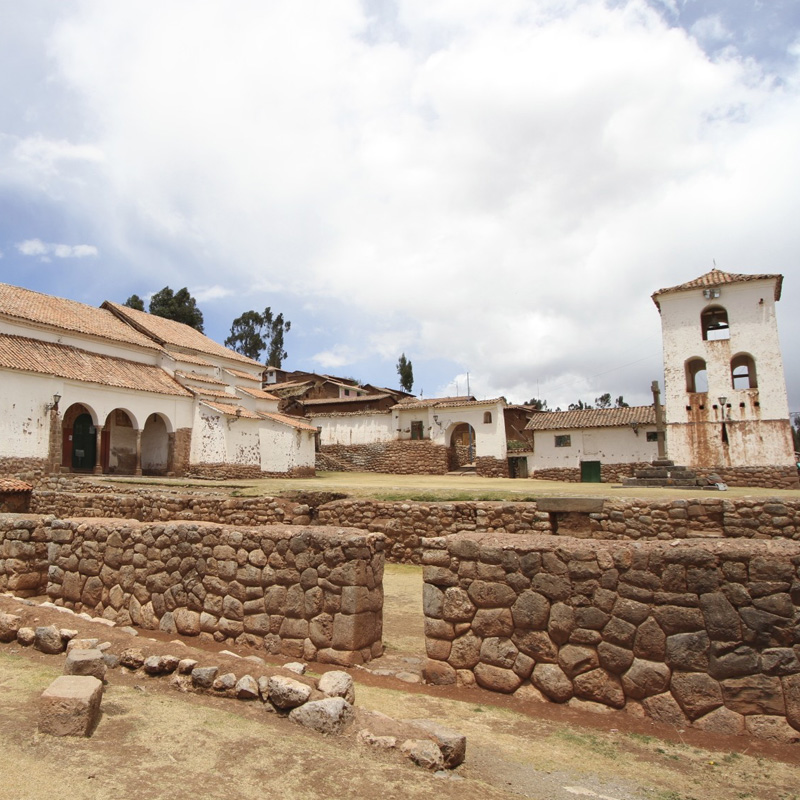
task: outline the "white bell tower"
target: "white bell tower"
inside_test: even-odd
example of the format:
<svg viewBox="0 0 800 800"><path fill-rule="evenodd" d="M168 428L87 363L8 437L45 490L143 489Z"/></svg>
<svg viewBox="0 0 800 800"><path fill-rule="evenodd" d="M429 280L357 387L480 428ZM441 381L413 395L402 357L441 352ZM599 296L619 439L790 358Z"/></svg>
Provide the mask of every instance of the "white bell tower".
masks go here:
<svg viewBox="0 0 800 800"><path fill-rule="evenodd" d="M665 376L664 402L668 458L678 464L719 470L723 476L735 476L738 468L775 468L789 479L797 480L784 374L774 304L780 299L783 276L776 274L731 274L715 269L694 280L655 292L652 297L661 314Z"/></svg>

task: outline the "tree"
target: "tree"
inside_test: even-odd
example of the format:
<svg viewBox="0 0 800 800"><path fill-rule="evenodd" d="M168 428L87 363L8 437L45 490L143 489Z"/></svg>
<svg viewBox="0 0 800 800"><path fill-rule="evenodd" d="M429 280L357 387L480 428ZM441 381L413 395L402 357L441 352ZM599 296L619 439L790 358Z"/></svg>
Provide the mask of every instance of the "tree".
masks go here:
<svg viewBox="0 0 800 800"><path fill-rule="evenodd" d="M581 399L576 403L571 403L567 406L569 411L578 410L584 410L592 408L591 404L584 403Z"/></svg>
<svg viewBox="0 0 800 800"><path fill-rule="evenodd" d="M197 306L196 301L185 287L175 293L167 286L152 296L149 307L149 313L188 325L203 333L203 314Z"/></svg>
<svg viewBox="0 0 800 800"><path fill-rule="evenodd" d="M268 350L266 365L280 368L287 355L284 344L284 334L290 330L292 324L284 319L282 312L274 316L270 307L266 307L263 312L247 311L233 321L229 335L224 344L237 352L254 360L259 360L263 351Z"/></svg>
<svg viewBox="0 0 800 800"><path fill-rule="evenodd" d="M535 411L549 411L548 404L546 400L538 398L531 398L531 399L523 404L523 405L532 407Z"/></svg>
<svg viewBox="0 0 800 800"><path fill-rule="evenodd" d="M606 393L595 399L595 404L597 408L609 408L611 405L611 397L610 393Z"/></svg>
<svg viewBox="0 0 800 800"><path fill-rule="evenodd" d="M414 380L412 362L405 357L404 353L402 353L397 363L397 370L400 380L400 386L407 392L411 392Z"/></svg>
<svg viewBox="0 0 800 800"><path fill-rule="evenodd" d="M133 293L123 304L124 306L140 311L144 312L145 308L143 300L137 295Z"/></svg>
<svg viewBox="0 0 800 800"><path fill-rule="evenodd" d="M621 395L615 399L615 407L620 408L629 407L628 403L624 401L624 399L622 395Z"/></svg>

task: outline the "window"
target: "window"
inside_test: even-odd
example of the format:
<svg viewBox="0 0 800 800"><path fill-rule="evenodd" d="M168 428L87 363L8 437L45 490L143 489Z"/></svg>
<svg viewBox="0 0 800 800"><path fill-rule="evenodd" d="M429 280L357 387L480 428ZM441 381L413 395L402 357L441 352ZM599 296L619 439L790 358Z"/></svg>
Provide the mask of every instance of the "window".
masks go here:
<svg viewBox="0 0 800 800"><path fill-rule="evenodd" d="M555 435L555 447L571 447L571 435Z"/></svg>
<svg viewBox="0 0 800 800"><path fill-rule="evenodd" d="M730 338L730 334L727 311L722 306L710 306L701 313L701 319L702 339L710 341L728 339Z"/></svg>
<svg viewBox="0 0 800 800"><path fill-rule="evenodd" d="M646 442L658 442L658 431L647 431L646 434Z"/></svg>
<svg viewBox="0 0 800 800"><path fill-rule="evenodd" d="M706 362L701 358L692 358L685 363L686 385L687 392L693 393L708 392L708 386Z"/></svg>
<svg viewBox="0 0 800 800"><path fill-rule="evenodd" d="M483 417L483 421L486 425L492 422L492 413L488 411L484 413Z"/></svg>
<svg viewBox="0 0 800 800"><path fill-rule="evenodd" d="M410 427L412 440L421 440L424 438L423 431L423 421L412 421Z"/></svg>
<svg viewBox="0 0 800 800"><path fill-rule="evenodd" d="M755 364L753 358L747 354L738 354L731 360L731 368L732 388L736 390L749 389L753 389L757 388L757 384Z"/></svg>

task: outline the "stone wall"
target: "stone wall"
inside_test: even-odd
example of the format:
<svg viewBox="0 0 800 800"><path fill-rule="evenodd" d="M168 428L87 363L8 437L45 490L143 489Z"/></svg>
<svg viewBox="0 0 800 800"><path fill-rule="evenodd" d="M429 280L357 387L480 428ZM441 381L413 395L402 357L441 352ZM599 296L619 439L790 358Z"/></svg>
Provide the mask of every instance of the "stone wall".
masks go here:
<svg viewBox="0 0 800 800"><path fill-rule="evenodd" d="M49 468L47 459L32 458L0 457L0 476L14 478L36 485L49 474Z"/></svg>
<svg viewBox="0 0 800 800"><path fill-rule="evenodd" d="M434 444L428 440L415 441L404 440L360 445L323 445L320 449L321 453L332 457L331 463L349 466L350 470L394 474L445 474L449 471L448 450L445 446Z"/></svg>
<svg viewBox="0 0 800 800"><path fill-rule="evenodd" d="M318 524L350 527L383 533L387 539L387 558L396 562L421 563L421 537L451 535L463 531L503 531L511 533L534 532L550 533L551 529L550 516L547 512L538 512L534 503L471 502L433 503L406 501L346 500L336 501L319 506L317 510Z"/></svg>
<svg viewBox="0 0 800 800"><path fill-rule="evenodd" d="M788 742L800 739L800 542L709 541L612 543L545 536L518 536L471 533L425 540L424 599L428 681L440 684L477 685L508 694L523 688L554 702L589 701L680 726L691 724L706 730L732 734L747 733Z"/></svg>
<svg viewBox="0 0 800 800"><path fill-rule="evenodd" d="M0 589L30 595L46 593L54 603L126 624L185 635L206 635L220 642L245 644L296 658L347 665L365 662L382 653L382 630L384 539L380 535L342 529L293 527L270 525L254 528L188 522L144 523L127 520L61 519L31 515L0 515Z"/></svg>
<svg viewBox="0 0 800 800"><path fill-rule="evenodd" d="M509 477L508 460L499 459L489 456L478 456L475 460L477 474L482 477Z"/></svg>
<svg viewBox="0 0 800 800"><path fill-rule="evenodd" d="M86 482L55 480L34 492L31 499L30 508L31 513L52 514L61 518L78 517L100 517L133 519L146 522L176 520L212 522L233 525L310 524L309 506L278 498L266 497L237 498L225 495L194 493L190 494L148 490L141 487L126 487L115 485L111 488Z"/></svg>
<svg viewBox="0 0 800 800"><path fill-rule="evenodd" d="M635 476L636 470L642 469L652 466L647 462L609 464L601 463L601 483L614 483L621 482L623 478L630 478ZM581 468L560 468L535 469L530 477L537 480L548 480L581 483Z"/></svg>
<svg viewBox="0 0 800 800"><path fill-rule="evenodd" d="M711 475L719 475L727 485L738 487L754 487L788 489L795 489L800 488L800 482L797 468L792 466L760 466L756 467L721 467L713 469L697 469L693 468L699 477L707 478Z"/></svg>
<svg viewBox="0 0 800 800"><path fill-rule="evenodd" d="M51 478L32 493L30 511L59 516L123 517L142 521L193 520L238 525L288 524L299 525L317 524L350 527L387 535L387 556L397 562L421 563L421 538L467 532L549 533L561 536L607 540L714 538L800 539L800 498L746 498L724 499L721 494L676 500L543 498L538 502L465 501L448 503L346 499L322 503L315 508L284 498L256 497L242 498L210 493L184 493L115 484L108 486L67 477Z"/></svg>

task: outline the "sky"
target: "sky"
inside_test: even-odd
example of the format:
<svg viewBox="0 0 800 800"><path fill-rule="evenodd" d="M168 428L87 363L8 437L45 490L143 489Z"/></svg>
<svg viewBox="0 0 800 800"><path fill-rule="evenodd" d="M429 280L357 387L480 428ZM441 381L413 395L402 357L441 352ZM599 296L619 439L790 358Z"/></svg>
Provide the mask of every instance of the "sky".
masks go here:
<svg viewBox="0 0 800 800"><path fill-rule="evenodd" d="M791 411L800 411L800 364L793 349L800 335L800 2L789 0L298 0L168 0L0 0L0 281L92 304L187 286L204 314L206 334L221 342L240 313L269 306L291 321L284 367L329 373L396 388L400 353L414 364L414 392L429 397L467 393L519 403L539 396L552 408L610 393L632 404L649 404L651 380L663 381L660 319L650 294L717 268L733 273L781 273L786 277L778 314Z"/></svg>

